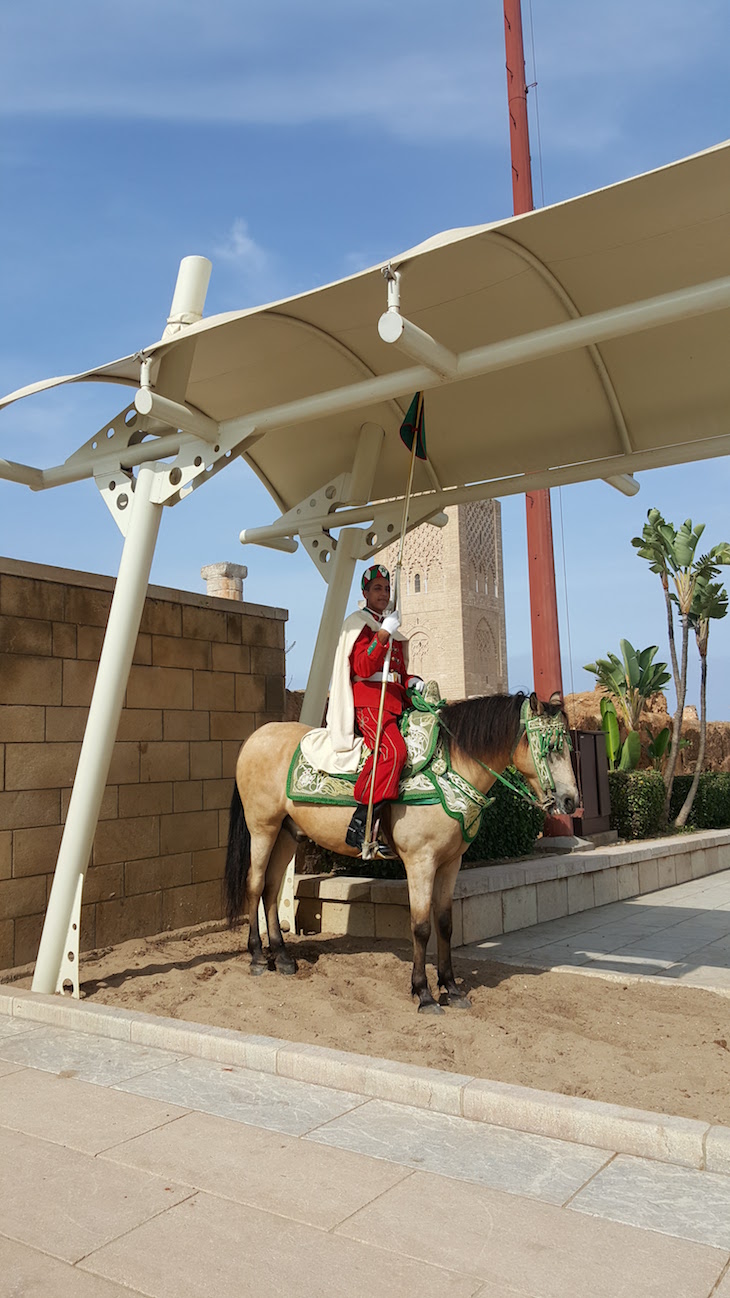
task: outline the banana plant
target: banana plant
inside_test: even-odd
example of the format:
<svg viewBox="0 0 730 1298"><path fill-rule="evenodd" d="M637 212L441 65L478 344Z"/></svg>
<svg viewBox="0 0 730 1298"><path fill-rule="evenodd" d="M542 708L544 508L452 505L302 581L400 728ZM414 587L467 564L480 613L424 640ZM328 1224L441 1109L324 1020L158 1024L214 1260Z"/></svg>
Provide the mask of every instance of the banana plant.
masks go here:
<svg viewBox="0 0 730 1298"><path fill-rule="evenodd" d="M641 713L647 701L671 679L666 663L654 661L659 646L650 646L642 650L635 650L628 640L620 640L621 658L609 651L608 657L586 665L585 669L595 675L599 684L611 700L629 732L637 731Z"/></svg>
<svg viewBox="0 0 730 1298"><path fill-rule="evenodd" d="M630 771L636 768L640 755L640 739L637 731L629 730L623 743L621 743L618 717L612 700L603 697L600 702L600 709L610 770Z"/></svg>
<svg viewBox="0 0 730 1298"><path fill-rule="evenodd" d="M676 709L673 720L670 753L664 778L666 786L665 810L668 815L679 748L686 692L688 647L691 611L698 582L710 582L719 575L719 565L730 564L730 546L726 541L714 546L708 553L695 558L700 539L704 531L704 524L693 524L689 518L678 529L664 519L659 510L650 508L641 536L633 538L631 543L650 566L650 570L660 576L665 599L670 653L676 693ZM674 630L674 606L678 608L682 633L681 654L678 658Z"/></svg>
<svg viewBox="0 0 730 1298"><path fill-rule="evenodd" d="M671 731L669 727L665 727L654 736L649 728L645 725L645 731L647 739L647 753L655 770L661 771L662 762L671 741Z"/></svg>

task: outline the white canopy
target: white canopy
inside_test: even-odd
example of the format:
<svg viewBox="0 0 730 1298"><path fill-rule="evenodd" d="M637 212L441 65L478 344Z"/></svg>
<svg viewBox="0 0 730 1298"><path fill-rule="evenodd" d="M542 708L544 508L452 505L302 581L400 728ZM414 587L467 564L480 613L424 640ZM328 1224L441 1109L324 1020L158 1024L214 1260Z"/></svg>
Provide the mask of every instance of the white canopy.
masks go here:
<svg viewBox="0 0 730 1298"><path fill-rule="evenodd" d="M730 143L666 167L562 204L492 224L447 232L391 260L399 273L402 315L453 355L451 375L410 360L378 334L377 322L387 303L381 266L302 295L259 308L202 319L143 352L161 361L155 390L207 415L218 424L227 448L241 451L284 511L352 464L362 422L374 421L387 432L370 495L375 501L403 492L405 452L396 433L414 389L428 389L426 424L431 474L419 465L414 489L443 488L558 469L554 482L608 475L605 459L617 456L616 474L727 452L730 397L727 315L730 279L724 279L730 258ZM86 373L40 384L7 397L1 405L55 383L84 379L139 384L139 353ZM176 362L193 349L184 392L175 383ZM666 300L652 311L644 304L660 295ZM485 494L502 494L497 484Z"/></svg>

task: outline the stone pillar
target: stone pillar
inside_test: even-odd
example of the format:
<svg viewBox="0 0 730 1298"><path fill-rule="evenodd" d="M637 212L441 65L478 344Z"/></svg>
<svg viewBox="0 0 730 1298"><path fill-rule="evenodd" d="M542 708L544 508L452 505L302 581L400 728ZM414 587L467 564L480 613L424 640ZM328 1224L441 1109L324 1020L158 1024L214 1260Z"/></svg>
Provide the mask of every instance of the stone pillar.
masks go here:
<svg viewBox="0 0 730 1298"><path fill-rule="evenodd" d="M226 562L216 563L201 568L201 575L207 583L207 595L211 597L232 599L243 601L243 582L247 575L247 566Z"/></svg>

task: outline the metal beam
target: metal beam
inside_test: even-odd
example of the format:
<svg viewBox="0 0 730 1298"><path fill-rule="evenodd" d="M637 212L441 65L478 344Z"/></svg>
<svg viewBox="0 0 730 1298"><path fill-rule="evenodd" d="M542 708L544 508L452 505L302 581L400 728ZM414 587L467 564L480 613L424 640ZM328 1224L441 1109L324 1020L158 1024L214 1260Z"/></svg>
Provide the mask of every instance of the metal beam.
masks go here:
<svg viewBox="0 0 730 1298"><path fill-rule="evenodd" d="M603 311L464 352L458 356L457 372L452 379L444 379L424 365L398 371L246 414L220 423L219 430L222 439L245 438L256 430L257 434L377 404L389 399L533 362L613 338L628 336L685 319L730 308L730 275L710 282Z"/></svg>
<svg viewBox="0 0 730 1298"><path fill-rule="evenodd" d="M558 466L531 474L507 477L412 496L413 507L427 507L435 513L456 504L502 497L551 487L601 479L630 477L636 472L730 455L730 434L723 436L644 451L566 466ZM385 503L391 508L397 507L400 497L387 502L375 502L365 506L335 510L328 514L306 519L307 528L323 527L332 530L372 521ZM291 538L299 532L298 524L287 515L285 521L280 519L264 527L244 529L239 536L243 544L270 544L272 539L284 536Z"/></svg>

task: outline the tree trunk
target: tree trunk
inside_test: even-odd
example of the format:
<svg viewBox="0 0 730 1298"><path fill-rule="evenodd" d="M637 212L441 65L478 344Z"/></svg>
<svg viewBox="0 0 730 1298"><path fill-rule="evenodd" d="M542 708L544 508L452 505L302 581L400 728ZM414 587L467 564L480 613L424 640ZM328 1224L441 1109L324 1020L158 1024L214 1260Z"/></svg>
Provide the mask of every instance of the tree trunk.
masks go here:
<svg viewBox="0 0 730 1298"><path fill-rule="evenodd" d="M689 630L689 622L686 614L681 614L682 638L681 666L679 680L677 687L677 704L675 713L673 718L671 747L665 775L666 794L665 801L665 815L668 820L675 770L678 757L684 706L686 693L687 657Z"/></svg>
<svg viewBox="0 0 730 1298"><path fill-rule="evenodd" d="M696 765L692 784L680 812L675 821L675 825L680 828L686 824L695 798L704 761L706 737L706 690L707 668L706 645L704 653L700 647L701 671L700 722L699 747Z"/></svg>
<svg viewBox="0 0 730 1298"><path fill-rule="evenodd" d="M668 638L671 663L676 693L679 694L680 671L677 657L674 631L673 608L668 589L668 583L666 576L662 576L662 584L664 592L667 616L668 632Z"/></svg>

